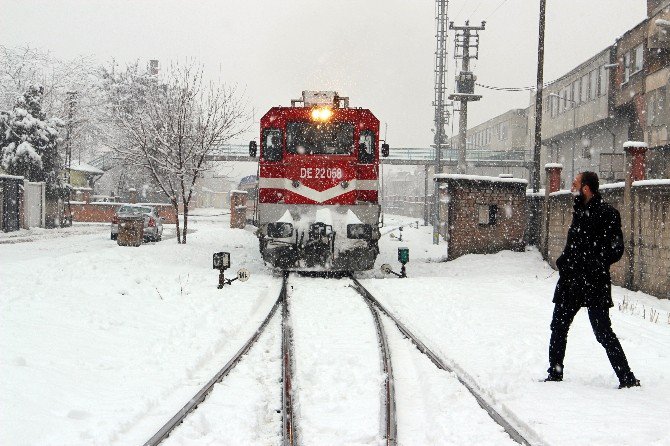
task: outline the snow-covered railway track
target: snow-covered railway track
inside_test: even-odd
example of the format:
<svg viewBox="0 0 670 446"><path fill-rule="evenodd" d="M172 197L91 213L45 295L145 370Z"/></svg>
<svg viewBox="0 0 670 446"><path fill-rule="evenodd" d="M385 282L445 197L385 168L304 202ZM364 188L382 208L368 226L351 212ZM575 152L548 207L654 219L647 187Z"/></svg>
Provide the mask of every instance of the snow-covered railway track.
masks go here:
<svg viewBox="0 0 670 446"><path fill-rule="evenodd" d="M290 280L287 302L292 314L290 324L293 330L296 363L292 363L294 384L293 392L297 405L296 421L300 424L300 438L289 444L343 444L348 443L379 444L380 439L387 446L397 445L396 402L389 344L382 322L376 309L353 290L351 281L346 277L340 280L300 277ZM368 307L372 317L360 311ZM380 421L376 427L369 421L374 419ZM373 329L376 335L372 338Z"/></svg>
<svg viewBox="0 0 670 446"><path fill-rule="evenodd" d="M297 444L294 423L293 398L293 350L292 329L289 320L288 294L287 287L288 273L284 273L284 282L282 288L282 378L282 446L292 446Z"/></svg>
<svg viewBox="0 0 670 446"><path fill-rule="evenodd" d="M402 334L414 344L420 352L427 356L437 368L454 374L458 380L476 400L479 405L497 424L501 426L511 439L522 445L541 445L546 444L540 438L519 420L511 414L503 415L500 410L496 409L490 400L478 387L471 377L464 372L449 365L434 353L388 310L355 278L351 276L353 287L366 301L373 308L380 311L394 323ZM521 434L520 430L526 430L525 434Z"/></svg>
<svg viewBox="0 0 670 446"><path fill-rule="evenodd" d="M366 303L372 313L381 350L381 367L385 377L382 408L382 431L387 446L395 446L397 441L397 422L395 392L393 373L389 343L382 323L377 310L374 306L373 303L366 299Z"/></svg>
<svg viewBox="0 0 670 446"><path fill-rule="evenodd" d="M187 416L197 408L199 404L203 402L212 391L217 383L221 382L233 369L239 363L242 358L258 340L274 316L280 305L282 306L282 322L283 338L288 333L286 319L288 317L286 300L288 273L285 273L280 294L267 316L255 332L237 352L174 416L143 445L146 446L154 446L159 444L168 437L173 430L182 423ZM287 423L287 413L292 414L290 399L287 405L285 400L283 404L284 430L288 426L292 427L292 422ZM282 358L287 357L285 352L290 344L290 339L282 338ZM284 386L288 381L290 397L290 381L284 374ZM288 394L285 386L284 397ZM288 438L285 430L284 439ZM283 373L287 372L283 366ZM290 377L290 368L288 372Z"/></svg>

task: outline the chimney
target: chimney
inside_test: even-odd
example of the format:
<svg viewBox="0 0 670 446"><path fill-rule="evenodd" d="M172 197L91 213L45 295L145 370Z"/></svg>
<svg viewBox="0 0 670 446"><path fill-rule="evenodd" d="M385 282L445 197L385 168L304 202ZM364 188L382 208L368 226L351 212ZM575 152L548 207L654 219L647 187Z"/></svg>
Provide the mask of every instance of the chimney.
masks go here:
<svg viewBox="0 0 670 446"><path fill-rule="evenodd" d="M623 144L626 155L627 182L639 181L645 179L646 155L648 148L647 144L643 142L629 141Z"/></svg>
<svg viewBox="0 0 670 446"><path fill-rule="evenodd" d="M561 181L561 173L563 168L562 164L553 163L549 163L545 165L546 179L546 192L547 194L555 192L560 189Z"/></svg>

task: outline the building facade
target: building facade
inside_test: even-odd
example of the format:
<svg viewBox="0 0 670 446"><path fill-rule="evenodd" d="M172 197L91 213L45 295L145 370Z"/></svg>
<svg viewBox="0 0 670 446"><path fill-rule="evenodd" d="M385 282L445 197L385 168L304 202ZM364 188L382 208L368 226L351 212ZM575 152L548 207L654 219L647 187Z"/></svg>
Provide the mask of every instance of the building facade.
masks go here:
<svg viewBox="0 0 670 446"><path fill-rule="evenodd" d="M528 114L530 109L512 109L467 130L467 149L468 173L476 175L495 176L502 174L511 175L518 178L529 179L529 169L522 164L531 159L529 139ZM459 149L459 138L457 134L449 139L450 152L456 159ZM472 162L483 161L491 161L490 165L483 165ZM500 161L496 165L495 161Z"/></svg>

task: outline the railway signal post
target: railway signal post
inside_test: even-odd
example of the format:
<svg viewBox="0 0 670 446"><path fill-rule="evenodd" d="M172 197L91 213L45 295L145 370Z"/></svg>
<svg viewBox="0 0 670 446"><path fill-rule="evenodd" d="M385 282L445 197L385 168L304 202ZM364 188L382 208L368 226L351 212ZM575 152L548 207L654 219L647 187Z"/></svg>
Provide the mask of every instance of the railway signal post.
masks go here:
<svg viewBox="0 0 670 446"><path fill-rule="evenodd" d="M236 277L232 279L225 279L225 270L230 268L230 254L227 252L221 252L213 254L213 269L219 269L219 282L217 288L222 289L224 285L229 285L236 280L240 280L240 282L244 282L248 280L250 276L249 271L244 268L238 270Z"/></svg>

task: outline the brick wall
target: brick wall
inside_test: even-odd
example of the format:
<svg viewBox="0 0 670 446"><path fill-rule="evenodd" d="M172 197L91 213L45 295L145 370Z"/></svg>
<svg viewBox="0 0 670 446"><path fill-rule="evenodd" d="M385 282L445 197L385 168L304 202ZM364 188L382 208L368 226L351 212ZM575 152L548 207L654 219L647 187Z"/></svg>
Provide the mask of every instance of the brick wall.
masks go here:
<svg viewBox="0 0 670 446"><path fill-rule="evenodd" d="M126 203L93 203L73 202L71 206L73 217L73 221L78 222L111 222L112 218L119 207ZM151 204L151 206L156 207L165 224L176 224L176 215L171 204Z"/></svg>
<svg viewBox="0 0 670 446"><path fill-rule="evenodd" d="M441 228L448 238L448 259L451 260L466 254L475 253L492 253L504 250L512 250L521 251L525 249L526 208L525 182L515 182L501 181L493 177L486 179L465 179L457 178L441 178L437 180L445 185L445 200L441 200L441 221L447 223ZM481 224L480 213L491 206L497 206L497 214L494 224Z"/></svg>

